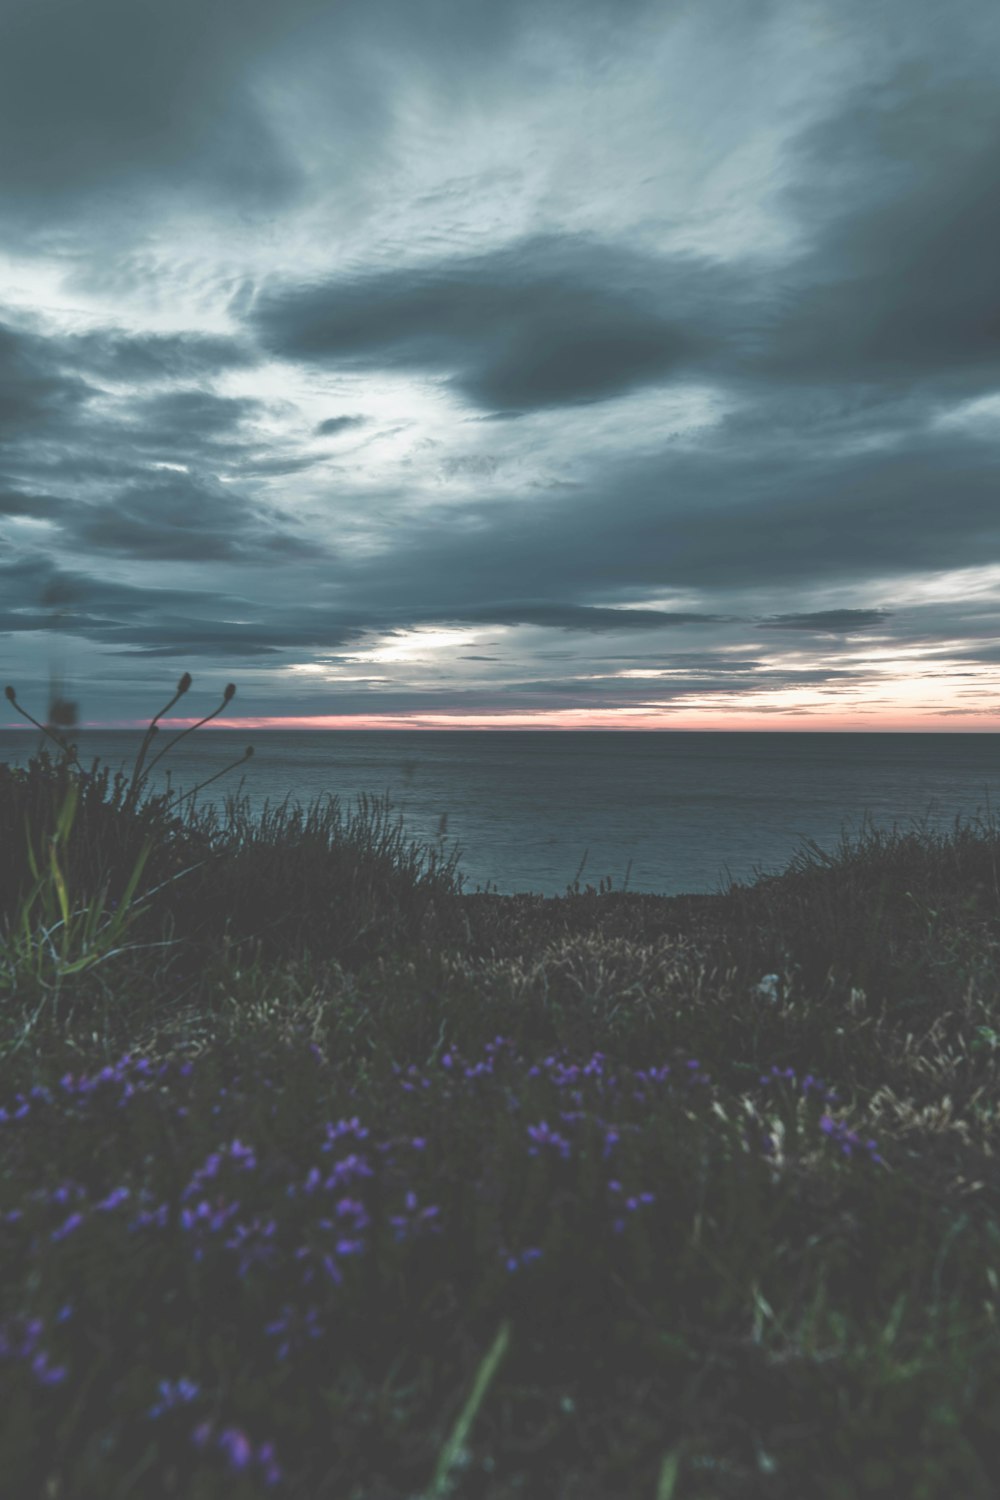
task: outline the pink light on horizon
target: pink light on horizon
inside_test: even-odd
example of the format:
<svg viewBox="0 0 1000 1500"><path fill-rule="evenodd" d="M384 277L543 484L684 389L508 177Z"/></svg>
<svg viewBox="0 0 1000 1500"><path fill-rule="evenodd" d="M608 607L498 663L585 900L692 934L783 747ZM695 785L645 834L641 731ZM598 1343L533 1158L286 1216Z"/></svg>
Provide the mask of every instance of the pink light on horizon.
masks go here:
<svg viewBox="0 0 1000 1500"><path fill-rule="evenodd" d="M840 710L816 707L770 711L736 708L657 710L637 712L578 710L556 710L533 713L455 714L433 713L346 715L268 715L221 718L203 726L203 732L382 730L562 730L656 731L917 732L1000 732L1000 715L986 710L908 708L888 705L880 710L875 706ZM145 732L149 719L89 720L78 728L91 731L124 730ZM160 719L160 732L177 733L198 724L198 717ZM17 721L0 727L32 732L29 726Z"/></svg>

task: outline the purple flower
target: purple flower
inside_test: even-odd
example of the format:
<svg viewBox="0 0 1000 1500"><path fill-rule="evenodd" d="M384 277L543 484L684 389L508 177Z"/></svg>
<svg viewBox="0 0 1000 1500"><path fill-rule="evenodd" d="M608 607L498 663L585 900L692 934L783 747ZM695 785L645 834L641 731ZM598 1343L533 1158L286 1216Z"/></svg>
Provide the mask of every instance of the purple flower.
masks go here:
<svg viewBox="0 0 1000 1500"><path fill-rule="evenodd" d="M48 1386L59 1384L65 1379L67 1372L65 1365L51 1365L49 1361L50 1357L46 1351L39 1351L32 1360L31 1365L33 1373L40 1384Z"/></svg>
<svg viewBox="0 0 1000 1500"><path fill-rule="evenodd" d="M253 1147L246 1146L237 1138L207 1156L201 1167L196 1170L182 1192L182 1199L192 1197L202 1189L205 1183L217 1177L226 1161L230 1161L237 1170L244 1171L254 1170L258 1164Z"/></svg>
<svg viewBox="0 0 1000 1500"><path fill-rule="evenodd" d="M50 1241L58 1242L66 1238L80 1227L84 1221L83 1215L78 1212L74 1212L66 1218L60 1226L50 1234Z"/></svg>
<svg viewBox="0 0 1000 1500"><path fill-rule="evenodd" d="M200 1393L200 1388L197 1383L185 1377L180 1377L177 1381L161 1380L158 1385L160 1399L150 1407L147 1414L150 1418L155 1419L170 1411L194 1401Z"/></svg>
<svg viewBox="0 0 1000 1500"><path fill-rule="evenodd" d="M130 1189L123 1186L113 1190L102 1200L95 1205L96 1211L111 1211L130 1198Z"/></svg>
<svg viewBox="0 0 1000 1500"><path fill-rule="evenodd" d="M435 1222L440 1214L440 1208L435 1205L420 1207L416 1194L411 1190L406 1193L404 1203L404 1212L390 1217L389 1223L393 1226L397 1243L427 1231L435 1232L441 1227Z"/></svg>
<svg viewBox="0 0 1000 1500"><path fill-rule="evenodd" d="M86 1197L86 1191L81 1185L72 1182L62 1184L48 1194L49 1202L62 1205L71 1201L79 1201Z"/></svg>
<svg viewBox="0 0 1000 1500"><path fill-rule="evenodd" d="M838 1145L843 1155L848 1158L865 1153L874 1164L885 1165L884 1160L878 1153L876 1142L870 1138L862 1144L858 1135L841 1122L834 1121L828 1114L824 1114L820 1121L820 1129L834 1144Z"/></svg>
<svg viewBox="0 0 1000 1500"><path fill-rule="evenodd" d="M509 1254L502 1252L506 1256L505 1265L508 1272L513 1273L534 1261L542 1257L542 1249L535 1247L527 1247L519 1253Z"/></svg>
<svg viewBox="0 0 1000 1500"><path fill-rule="evenodd" d="M564 1159L569 1157L571 1150L569 1141L564 1137L550 1128L544 1119L536 1125L527 1127L527 1133L533 1144L529 1149L528 1154L534 1156L539 1154L540 1148L544 1147L556 1152Z"/></svg>
<svg viewBox="0 0 1000 1500"><path fill-rule="evenodd" d="M225 1455L231 1472L244 1473L254 1467L260 1468L267 1485L279 1482L282 1476L281 1470L276 1460L273 1443L262 1444L256 1451L246 1433L236 1426L228 1426L213 1437L213 1423L206 1421L196 1426L191 1432L191 1441L203 1451L211 1444Z"/></svg>
<svg viewBox="0 0 1000 1500"><path fill-rule="evenodd" d="M213 1205L203 1198L193 1209L186 1208L181 1210L180 1221L182 1229L190 1231L204 1226L211 1232L219 1232L239 1210L240 1206L238 1202L227 1202L220 1197Z"/></svg>
<svg viewBox="0 0 1000 1500"><path fill-rule="evenodd" d="M277 1251L274 1241L277 1226L274 1218L257 1215L249 1224L235 1223L232 1236L224 1242L226 1248L238 1253L238 1275L243 1279L254 1264L267 1266L273 1264L277 1257Z"/></svg>
<svg viewBox="0 0 1000 1500"><path fill-rule="evenodd" d="M334 1284L340 1286L343 1281L343 1276L333 1256L327 1251L317 1250L311 1246L302 1246L294 1251L294 1259L303 1263L301 1282L303 1286L311 1286L315 1279L320 1268L327 1278Z"/></svg>
<svg viewBox="0 0 1000 1500"><path fill-rule="evenodd" d="M275 1451L273 1443L265 1443L260 1445L257 1451L257 1464L263 1471L265 1483L269 1485L279 1483L282 1477L282 1471L275 1458Z"/></svg>
<svg viewBox="0 0 1000 1500"><path fill-rule="evenodd" d="M152 1226L162 1229L166 1227L169 1219L169 1209L167 1204L163 1203L153 1210L143 1209L128 1225L130 1232L142 1228Z"/></svg>
<svg viewBox="0 0 1000 1500"><path fill-rule="evenodd" d="M339 1223L335 1224L333 1220L325 1219L319 1221L321 1227L331 1229L342 1229L346 1224L353 1232L361 1233L370 1226L369 1214L364 1204L359 1200L346 1197L341 1199L335 1204L333 1212Z"/></svg>
<svg viewBox="0 0 1000 1500"><path fill-rule="evenodd" d="M0 1326L0 1358L27 1361L37 1382L46 1386L58 1385L66 1378L66 1366L52 1364L49 1352L38 1346L45 1330L42 1319L32 1316L26 1317L22 1315L11 1324Z"/></svg>
<svg viewBox="0 0 1000 1500"><path fill-rule="evenodd" d="M277 1358L282 1361L292 1351L303 1346L308 1342L322 1337L324 1330L321 1323L318 1309L312 1305L301 1311L288 1304L284 1304L279 1317L265 1326L264 1333L270 1337L278 1337L282 1340L277 1349Z"/></svg>
<svg viewBox="0 0 1000 1500"><path fill-rule="evenodd" d="M359 1141L367 1139L369 1135L369 1130L362 1126L358 1117L354 1116L349 1119L344 1119L334 1123L327 1123L324 1127L326 1139L320 1150L327 1152L331 1151L336 1142L346 1136L350 1136Z"/></svg>
<svg viewBox="0 0 1000 1500"><path fill-rule="evenodd" d="M354 1153L336 1162L323 1184L324 1188L329 1190L345 1186L356 1180L373 1177L373 1171L366 1158Z"/></svg>

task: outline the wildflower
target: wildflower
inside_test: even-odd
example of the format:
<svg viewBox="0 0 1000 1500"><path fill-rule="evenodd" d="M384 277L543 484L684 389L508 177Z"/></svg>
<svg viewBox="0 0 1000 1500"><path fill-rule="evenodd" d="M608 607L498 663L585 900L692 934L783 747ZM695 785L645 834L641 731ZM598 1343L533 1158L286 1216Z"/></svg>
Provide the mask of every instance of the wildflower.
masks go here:
<svg viewBox="0 0 1000 1500"><path fill-rule="evenodd" d="M541 1249L536 1247L527 1247L518 1254L509 1254L505 1254L505 1265L508 1272L512 1273L541 1258L543 1253Z"/></svg>
<svg viewBox="0 0 1000 1500"><path fill-rule="evenodd" d="M75 1212L67 1217L59 1227L50 1234L50 1241L55 1242L60 1242L78 1229L84 1222L83 1214Z"/></svg>
<svg viewBox="0 0 1000 1500"><path fill-rule="evenodd" d="M282 1471L276 1460L274 1444L269 1442L260 1445L257 1451L257 1464L262 1470L265 1483L269 1485L279 1483L282 1477Z"/></svg>
<svg viewBox="0 0 1000 1500"><path fill-rule="evenodd" d="M50 1386L61 1383L66 1377L67 1371L65 1366L52 1364L49 1352L39 1346L44 1330L44 1324L41 1318L22 1316L11 1324L0 1326L0 1359L26 1360L39 1384Z"/></svg>
<svg viewBox="0 0 1000 1500"><path fill-rule="evenodd" d="M33 1373L40 1384L49 1386L59 1384L66 1378L67 1370L64 1365L53 1365L49 1363L50 1357L46 1351L41 1351L32 1358L31 1366Z"/></svg>
<svg viewBox="0 0 1000 1500"><path fill-rule="evenodd" d="M551 1130L546 1121L542 1120L539 1124L527 1127L528 1136L534 1144L528 1149L528 1155L537 1156L541 1147L547 1147L555 1151L564 1159L569 1157L571 1151L570 1142L557 1132Z"/></svg>
<svg viewBox="0 0 1000 1500"><path fill-rule="evenodd" d="M236 1252L238 1256L237 1272L241 1279L247 1275L251 1267L256 1264L267 1266L273 1264L278 1254L274 1241L277 1226L273 1218L263 1218L258 1215L248 1224L238 1223L234 1225L232 1236L224 1242L226 1248Z"/></svg>
<svg viewBox="0 0 1000 1500"><path fill-rule="evenodd" d="M427 1230L436 1231L440 1226L435 1222L440 1214L440 1208L435 1205L420 1207L415 1193L411 1190L406 1193L404 1203L404 1212L390 1217L390 1224L394 1227L397 1243Z"/></svg>
<svg viewBox="0 0 1000 1500"><path fill-rule="evenodd" d="M189 1231L204 1225L211 1232L219 1232L239 1210L240 1206L238 1202L227 1202L220 1197L213 1205L206 1199L201 1200L193 1209L186 1208L181 1210L180 1217L181 1228Z"/></svg>
<svg viewBox="0 0 1000 1500"><path fill-rule="evenodd" d="M112 1190L106 1197L95 1205L96 1211L111 1211L130 1198L130 1189L123 1186Z"/></svg>
<svg viewBox="0 0 1000 1500"><path fill-rule="evenodd" d="M322 1184L327 1190L346 1185L353 1181L373 1177L373 1170L365 1158L352 1154L335 1163L330 1173Z"/></svg>
<svg viewBox="0 0 1000 1500"><path fill-rule="evenodd" d="M885 1165L884 1160L877 1150L877 1143L870 1138L863 1143L858 1135L843 1124L832 1119L828 1114L824 1114L820 1121L820 1128L831 1141L839 1146L843 1155L849 1159L864 1152L874 1164Z"/></svg>
<svg viewBox="0 0 1000 1500"><path fill-rule="evenodd" d="M186 1377L180 1377L177 1381L161 1380L158 1384L160 1399L149 1408L147 1414L153 1420L181 1406L193 1402L200 1393L199 1385Z"/></svg>
<svg viewBox="0 0 1000 1500"><path fill-rule="evenodd" d="M169 1218L169 1209L167 1203L162 1203L155 1209L150 1210L144 1209L129 1223L128 1227L130 1232L143 1228L151 1226L162 1229L166 1228Z"/></svg>
<svg viewBox="0 0 1000 1500"><path fill-rule="evenodd" d="M53 1189L49 1195L49 1202L62 1205L72 1201L79 1201L86 1197L86 1191L79 1184L72 1182L66 1182Z"/></svg>
<svg viewBox="0 0 1000 1500"><path fill-rule="evenodd" d="M326 1139L320 1149L325 1152L332 1150L335 1143L344 1136L350 1136L359 1141L367 1139L369 1135L368 1129L362 1126L357 1115L348 1119L339 1121L335 1123L327 1123L324 1128Z"/></svg>
<svg viewBox="0 0 1000 1500"><path fill-rule="evenodd" d="M301 1281L304 1286L310 1286L316 1278L317 1268L321 1268L330 1281L339 1286L343 1281L343 1276L333 1256L327 1251L318 1251L310 1246L301 1246L295 1250L294 1257L297 1261L304 1262Z"/></svg>
<svg viewBox="0 0 1000 1500"><path fill-rule="evenodd" d="M282 1338L277 1350L277 1359L283 1360L294 1350L303 1346L308 1342L322 1337L324 1330L320 1322L319 1310L312 1305L301 1311L288 1304L284 1304L279 1317L264 1327L266 1336Z"/></svg>
<svg viewBox="0 0 1000 1500"><path fill-rule="evenodd" d="M203 1187L204 1183L218 1176L226 1160L230 1161L238 1170L245 1171L254 1170L258 1164L253 1147L246 1146L237 1138L230 1143L209 1154L200 1168L195 1171L182 1193L183 1200L193 1196Z"/></svg>

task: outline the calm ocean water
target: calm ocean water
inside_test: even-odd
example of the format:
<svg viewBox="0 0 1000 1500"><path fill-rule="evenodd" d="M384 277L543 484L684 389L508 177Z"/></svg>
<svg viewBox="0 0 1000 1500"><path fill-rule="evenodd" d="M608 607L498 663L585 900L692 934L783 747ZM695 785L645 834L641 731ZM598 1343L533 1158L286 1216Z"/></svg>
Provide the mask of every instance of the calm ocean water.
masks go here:
<svg viewBox="0 0 1000 1500"><path fill-rule="evenodd" d="M805 837L831 850L843 830L856 831L867 814L880 826L910 828L922 821L937 829L1000 807L1000 734L926 734L470 731L366 731L246 732L202 730L165 758L175 789L192 787L236 758L250 740L256 753L244 772L244 790L255 807L287 797L306 803L327 793L353 804L361 793L389 794L411 837L435 841L443 824L446 847L459 846L466 891L489 887L503 893L563 894L586 856L581 884L610 877L614 887L640 892L674 894L717 891L729 877L739 881L784 868ZM131 765L140 737L133 732L79 734L80 760ZM1 731L0 759L24 764L39 742L36 733ZM219 801L238 784L235 772L200 794L199 802Z"/></svg>

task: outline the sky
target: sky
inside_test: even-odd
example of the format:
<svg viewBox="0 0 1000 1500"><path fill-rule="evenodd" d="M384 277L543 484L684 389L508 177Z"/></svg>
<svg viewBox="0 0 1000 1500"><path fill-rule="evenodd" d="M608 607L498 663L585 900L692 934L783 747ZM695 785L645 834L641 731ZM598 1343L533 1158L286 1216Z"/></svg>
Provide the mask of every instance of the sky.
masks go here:
<svg viewBox="0 0 1000 1500"><path fill-rule="evenodd" d="M0 27L0 676L42 718L55 672L88 725L146 721L188 669L195 687L176 712L208 713L229 680L238 693L221 722L231 726L996 731L1000 655L1000 9L989 0L281 0L6 0ZM21 723L3 699L0 728Z"/></svg>

